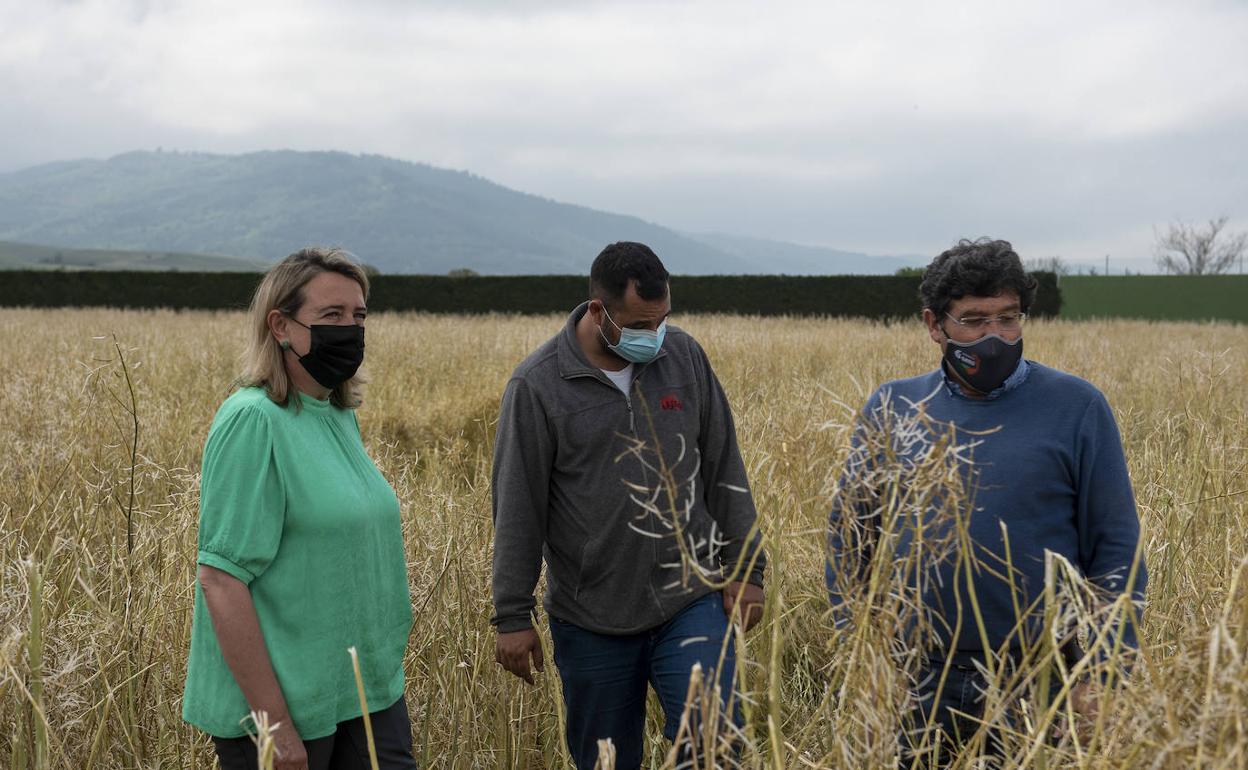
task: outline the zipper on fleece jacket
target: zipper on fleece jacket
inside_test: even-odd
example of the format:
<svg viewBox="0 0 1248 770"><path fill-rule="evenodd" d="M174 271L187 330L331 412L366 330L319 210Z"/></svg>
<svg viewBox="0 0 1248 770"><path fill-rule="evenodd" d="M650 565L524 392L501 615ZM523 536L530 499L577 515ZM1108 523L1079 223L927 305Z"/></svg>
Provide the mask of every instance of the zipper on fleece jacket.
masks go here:
<svg viewBox="0 0 1248 770"><path fill-rule="evenodd" d="M592 379L601 383L622 395L625 401L629 422L630 431L634 438L638 438L635 422L635 414L631 399L631 391L640 378L647 364L637 365L634 376L629 385L630 393L624 393L603 375L587 372L572 374L569 378L583 377Z"/></svg>
<svg viewBox="0 0 1248 770"><path fill-rule="evenodd" d="M622 391L601 372L584 372L572 375L572 377L586 377L599 382L623 396L628 414L630 431L634 439L639 440L635 424L635 414L631 398L631 392L639 380L648 364L639 364L630 383L628 394ZM659 564L661 556L659 549L658 538L646 537L650 544L652 564ZM656 606L662 608L662 602L656 591L652 579L649 586L652 598ZM575 592L579 596L579 584Z"/></svg>

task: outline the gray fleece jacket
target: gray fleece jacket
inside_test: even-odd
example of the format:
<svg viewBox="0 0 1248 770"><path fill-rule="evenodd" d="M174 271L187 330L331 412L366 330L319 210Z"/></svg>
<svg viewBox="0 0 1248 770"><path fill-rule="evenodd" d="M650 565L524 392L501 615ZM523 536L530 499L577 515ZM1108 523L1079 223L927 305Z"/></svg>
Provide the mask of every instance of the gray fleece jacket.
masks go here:
<svg viewBox="0 0 1248 770"><path fill-rule="evenodd" d="M595 633L631 634L661 625L694 600L712 591L694 572L718 581L731 576L762 586L765 559L755 525L756 516L727 399L703 349L687 334L670 324L659 356L647 365L636 365L628 398L584 356L576 336L576 326L587 310L587 302L572 312L564 329L519 364L505 388L498 425L492 478L494 537L493 576L494 623L501 633L533 626L534 593L544 557L547 568L546 612Z"/></svg>

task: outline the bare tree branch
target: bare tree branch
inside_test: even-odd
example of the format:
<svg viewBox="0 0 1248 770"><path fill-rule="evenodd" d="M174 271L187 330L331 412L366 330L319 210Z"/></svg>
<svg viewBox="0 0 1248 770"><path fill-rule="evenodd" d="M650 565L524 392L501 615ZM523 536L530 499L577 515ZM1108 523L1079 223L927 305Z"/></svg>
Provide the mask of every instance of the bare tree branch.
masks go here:
<svg viewBox="0 0 1248 770"><path fill-rule="evenodd" d="M1170 225L1164 233L1155 232L1157 265L1167 273L1194 275L1219 274L1228 272L1248 247L1248 233L1223 233L1229 217L1223 216L1209 221L1207 228L1178 221Z"/></svg>

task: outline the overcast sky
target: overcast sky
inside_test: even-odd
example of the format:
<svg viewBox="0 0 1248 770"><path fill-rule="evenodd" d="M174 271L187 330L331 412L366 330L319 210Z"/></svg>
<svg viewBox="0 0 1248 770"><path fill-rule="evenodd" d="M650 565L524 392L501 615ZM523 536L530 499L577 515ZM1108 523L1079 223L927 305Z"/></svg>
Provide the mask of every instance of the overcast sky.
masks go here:
<svg viewBox="0 0 1248 770"><path fill-rule="evenodd" d="M991 235L1012 240L1024 257L1060 255L1070 261L1149 268L1154 225L1229 215L1238 229L1248 228L1248 2L827 2L450 2L287 0L208 2L180 0L0 0L0 172L60 159L107 156L138 148L232 152L285 148L369 152L470 171L513 188L690 230L726 232L877 253L935 254L961 236Z"/></svg>

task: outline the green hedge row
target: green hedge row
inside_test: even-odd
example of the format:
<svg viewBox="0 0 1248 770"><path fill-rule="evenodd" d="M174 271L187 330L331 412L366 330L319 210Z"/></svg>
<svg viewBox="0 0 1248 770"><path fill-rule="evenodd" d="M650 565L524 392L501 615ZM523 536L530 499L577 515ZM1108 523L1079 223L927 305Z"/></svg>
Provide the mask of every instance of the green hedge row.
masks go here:
<svg viewBox="0 0 1248 770"><path fill-rule="evenodd" d="M1068 276L1061 279L1064 301L1063 316L1072 319L1103 318L1132 318L1153 320L1188 321L1220 320L1248 323L1248 275L1150 275L1146 276Z"/></svg>
<svg viewBox="0 0 1248 770"><path fill-rule="evenodd" d="M913 317L918 313L918 276L675 276L672 281L673 304L679 312L715 312L763 315L813 315L880 318ZM256 273L215 273L88 271L75 272L7 271L0 274L0 306L55 307L105 306L134 308L245 309L260 278ZM513 312L530 314L568 311L587 295L587 278L579 276L496 276L462 277L408 275L381 275L373 278L369 309L380 311L423 311L437 313ZM1033 314L1057 316L1062 302L1053 273L1036 273L1041 284Z"/></svg>

